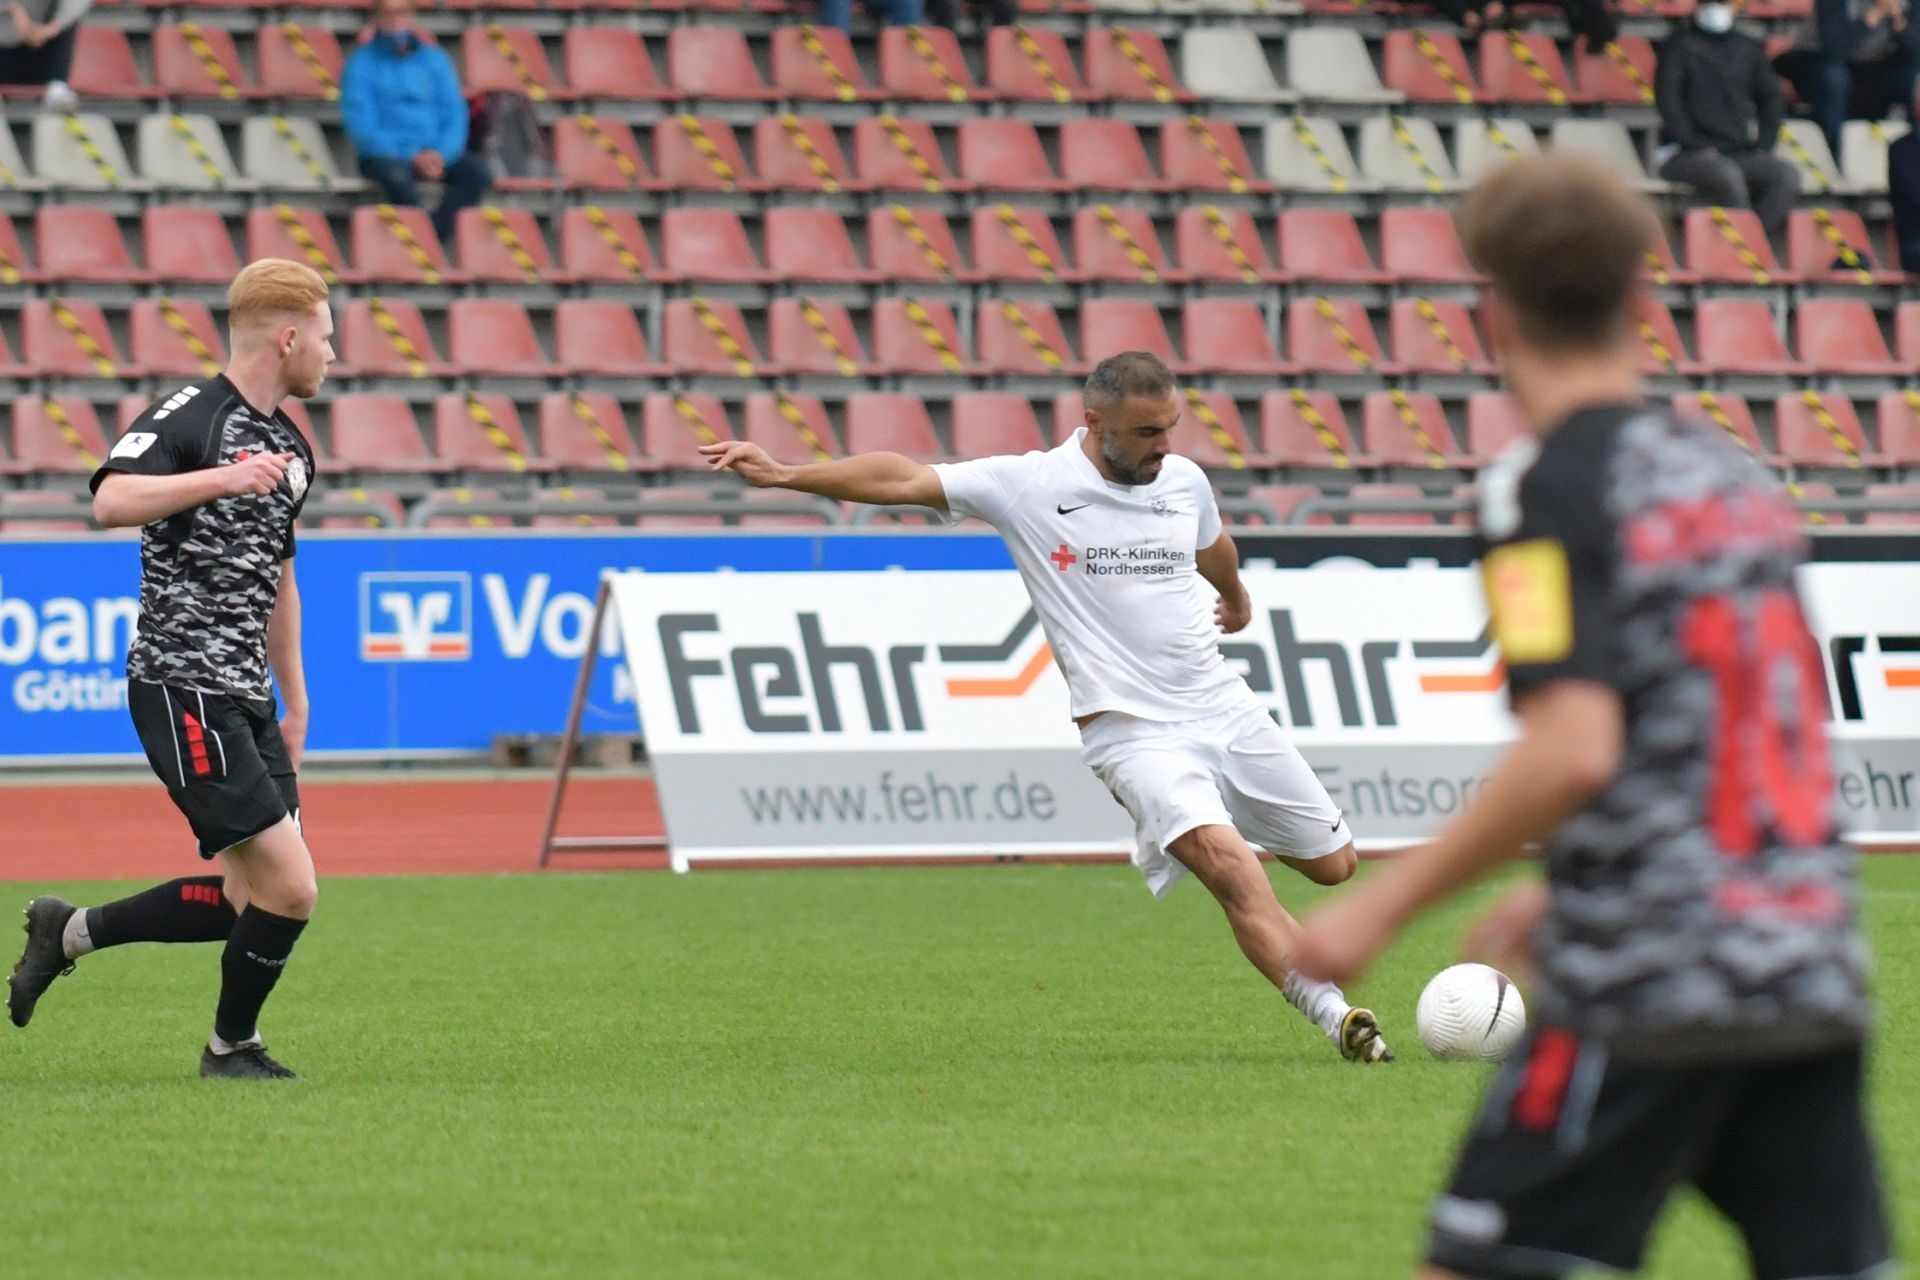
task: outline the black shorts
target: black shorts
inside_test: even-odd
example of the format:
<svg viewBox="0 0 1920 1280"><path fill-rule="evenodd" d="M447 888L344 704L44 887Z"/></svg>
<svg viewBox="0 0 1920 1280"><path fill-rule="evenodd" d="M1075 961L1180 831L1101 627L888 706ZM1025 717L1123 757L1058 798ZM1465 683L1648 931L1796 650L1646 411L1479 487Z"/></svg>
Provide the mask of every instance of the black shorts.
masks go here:
<svg viewBox="0 0 1920 1280"><path fill-rule="evenodd" d="M1497 1075L1462 1152L1447 1192L1434 1205L1428 1262L1474 1280L1541 1280L1596 1266L1630 1272L1640 1263L1647 1236L1670 1195L1682 1184L1694 1185L1743 1234L1756 1280L1836 1280L1872 1276L1888 1265L1891 1250L1884 1206L1862 1103L1862 1052L1858 1048L1773 1063L1684 1069L1608 1061L1603 1047L1545 1028L1530 1037Z"/></svg>
<svg viewBox="0 0 1920 1280"><path fill-rule="evenodd" d="M129 708L147 758L194 832L201 856L208 859L263 832L299 809L295 771L280 731L274 702L195 692L130 679L128 691Z"/></svg>

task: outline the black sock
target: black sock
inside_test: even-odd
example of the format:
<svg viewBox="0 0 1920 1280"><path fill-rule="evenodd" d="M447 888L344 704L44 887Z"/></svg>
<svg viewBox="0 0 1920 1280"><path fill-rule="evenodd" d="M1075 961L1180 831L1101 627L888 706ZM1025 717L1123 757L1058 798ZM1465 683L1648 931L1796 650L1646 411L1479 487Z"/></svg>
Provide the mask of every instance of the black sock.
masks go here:
<svg viewBox="0 0 1920 1280"><path fill-rule="evenodd" d="M232 932L238 916L224 894L221 876L183 878L156 886L126 898L88 909L86 928L95 950L136 942L194 943L226 940Z"/></svg>
<svg viewBox="0 0 1920 1280"><path fill-rule="evenodd" d="M222 985L216 1014L215 1033L223 1040L237 1045L256 1034L259 1012L276 983L307 922L270 913L252 904L241 913L222 956Z"/></svg>

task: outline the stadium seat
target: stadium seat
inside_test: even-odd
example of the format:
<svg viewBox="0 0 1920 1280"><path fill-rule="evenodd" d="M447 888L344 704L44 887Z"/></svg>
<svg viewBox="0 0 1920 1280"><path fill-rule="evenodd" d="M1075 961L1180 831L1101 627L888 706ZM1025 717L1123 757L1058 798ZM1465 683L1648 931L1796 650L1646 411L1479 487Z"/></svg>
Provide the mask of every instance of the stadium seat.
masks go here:
<svg viewBox="0 0 1920 1280"><path fill-rule="evenodd" d="M1645 261L1647 277L1654 285L1692 286L1702 282L1699 273L1681 266L1674 255L1664 219L1654 223L1654 246L1647 253Z"/></svg>
<svg viewBox="0 0 1920 1280"><path fill-rule="evenodd" d="M147 99L159 92L144 79L126 31L89 21L78 25L69 84L83 99L112 98Z"/></svg>
<svg viewBox="0 0 1920 1280"><path fill-rule="evenodd" d="M463 273L474 282L521 284L561 284L574 282L572 275L557 268L546 245L540 222L531 210L488 205L461 210L456 219L455 244Z"/></svg>
<svg viewBox="0 0 1920 1280"><path fill-rule="evenodd" d="M1695 320L1699 359L1714 371L1737 374L1806 375L1812 367L1790 355L1778 331L1770 304L1754 299L1714 298L1701 301L1696 310Z"/></svg>
<svg viewBox="0 0 1920 1280"><path fill-rule="evenodd" d="M1888 459L1876 452L1866 438L1851 400L1841 395L1807 392L1780 395L1775 402L1775 422L1781 453L1796 467L1830 470L1856 470L1887 465Z"/></svg>
<svg viewBox="0 0 1920 1280"><path fill-rule="evenodd" d="M1299 95L1281 87L1274 75L1257 32L1236 26L1188 26L1181 36L1181 79L1206 101L1272 104L1292 103Z"/></svg>
<svg viewBox="0 0 1920 1280"><path fill-rule="evenodd" d="M681 98L681 92L662 80L640 34L604 22L569 27L562 37L562 55L567 81L581 98L667 102Z"/></svg>
<svg viewBox="0 0 1920 1280"><path fill-rule="evenodd" d="M1299 369L1278 355L1259 304L1249 299L1225 298L1196 298L1187 300L1183 313L1183 330L1188 363L1194 368L1215 374L1289 377L1298 375Z"/></svg>
<svg viewBox="0 0 1920 1280"><path fill-rule="evenodd" d="M597 527L618 527L619 519L612 515L567 514L558 509L554 509L545 514L538 514L528 518L527 527L537 529L573 529ZM555 508L560 508L568 504L602 500L607 496L599 490L581 489L569 486L543 488L536 495L536 500Z"/></svg>
<svg viewBox="0 0 1920 1280"><path fill-rule="evenodd" d="M1795 209L1789 216L1788 269L1812 283L1898 284L1905 279L1904 272L1883 270L1866 227L1858 212L1836 208Z"/></svg>
<svg viewBox="0 0 1920 1280"><path fill-rule="evenodd" d="M1066 188L1081 191L1118 192L1159 192L1173 190L1175 185L1154 171L1138 130L1132 123L1119 119L1088 116L1062 121L1058 134L1062 176Z"/></svg>
<svg viewBox="0 0 1920 1280"><path fill-rule="evenodd" d="M817 396L799 394L762 392L747 397L744 414L744 438L762 447L777 463L802 464L828 460L842 455L836 432L824 405Z"/></svg>
<svg viewBox="0 0 1920 1280"><path fill-rule="evenodd" d="M1588 99L1598 104L1643 107L1653 104L1657 60L1651 41L1645 36L1622 33L1612 42L1596 48L1583 41L1576 56L1575 71L1579 88Z"/></svg>
<svg viewBox="0 0 1920 1280"><path fill-rule="evenodd" d="M663 258L679 272L694 281L740 283L771 283L776 276L760 263L754 253L739 215L731 210L693 206L668 209L660 220Z"/></svg>
<svg viewBox="0 0 1920 1280"><path fill-rule="evenodd" d="M442 461L459 471L519 473L534 469L540 460L535 456L513 401L504 395L457 391L436 397L433 408L434 451Z"/></svg>
<svg viewBox="0 0 1920 1280"><path fill-rule="evenodd" d="M498 91L521 93L536 102L546 100L569 100L576 96L570 88L563 87L553 71L539 35L527 28L493 23L467 25L461 36L462 91L469 96Z"/></svg>
<svg viewBox="0 0 1920 1280"><path fill-rule="evenodd" d="M450 376L456 369L440 357L419 308L411 302L374 297L348 300L337 321L338 334L335 345L339 355L332 376L398 378Z"/></svg>
<svg viewBox="0 0 1920 1280"><path fill-rule="evenodd" d="M605 299L565 299L556 304L552 320L556 363L576 374L605 377L665 377L672 370L654 360L634 309L624 303Z"/></svg>
<svg viewBox="0 0 1920 1280"><path fill-rule="evenodd" d="M30 300L21 307L22 361L48 378L128 378L142 376L145 370L123 359L101 308L93 302L56 298Z"/></svg>
<svg viewBox="0 0 1920 1280"><path fill-rule="evenodd" d="M1192 281L1244 284L1279 283L1292 279L1289 274L1276 268L1250 212L1241 207L1201 205L1182 208L1175 220L1175 257Z"/></svg>
<svg viewBox="0 0 1920 1280"><path fill-rule="evenodd" d="M708 471L707 461L697 452L699 444L736 439L730 421L720 401L715 396L703 394L657 393L646 397L642 418L642 449L648 468Z"/></svg>
<svg viewBox="0 0 1920 1280"><path fill-rule="evenodd" d="M945 461L948 457L939 445L924 401L917 396L895 393L856 393L848 399L846 409L846 447L850 454L884 451L895 452L921 462Z"/></svg>
<svg viewBox="0 0 1920 1280"><path fill-rule="evenodd" d="M1179 83L1160 37L1147 29L1092 26L1086 33L1083 49L1088 87L1094 95L1119 101L1150 101L1164 103L1189 103L1197 101L1196 95Z"/></svg>
<svg viewBox="0 0 1920 1280"><path fill-rule="evenodd" d="M1005 283L1051 283L1083 280L1085 275L1069 263L1055 235L1050 218L1043 210L1000 205L975 209L971 221L971 249L975 267L985 278Z"/></svg>
<svg viewBox="0 0 1920 1280"><path fill-rule="evenodd" d="M1757 429L1748 401L1739 395L1702 390L1673 395L1669 403L1676 414L1697 422L1706 429L1722 431L1734 438L1745 450L1768 466L1779 467L1786 465L1784 458L1767 450Z"/></svg>
<svg viewBox="0 0 1920 1280"><path fill-rule="evenodd" d="M1362 401L1362 437L1365 449L1384 466L1436 470L1475 466L1478 461L1460 453L1438 397L1424 392L1375 392L1367 394Z"/></svg>
<svg viewBox="0 0 1920 1280"><path fill-rule="evenodd" d="M831 124L823 119L775 113L761 118L753 128L755 168L764 182L779 190L831 193L860 192L869 189L869 184L853 175Z"/></svg>
<svg viewBox="0 0 1920 1280"><path fill-rule="evenodd" d="M684 114L658 120L654 127L654 146L659 178L671 189L706 192L762 191L766 185L749 171L732 126L723 120ZM675 261L675 270L684 269Z"/></svg>
<svg viewBox="0 0 1920 1280"><path fill-rule="evenodd" d="M47 279L47 274L31 261L26 253L11 217L4 212L0 212L0 275L5 275L10 283L38 284Z"/></svg>
<svg viewBox="0 0 1920 1280"><path fill-rule="evenodd" d="M873 284L886 277L861 263L847 227L840 215L832 210L793 205L768 208L763 224L763 236L769 270L774 277L787 282L812 281L845 284Z"/></svg>
<svg viewBox="0 0 1920 1280"><path fill-rule="evenodd" d="M1904 302L1896 308L1894 321L1895 351L1899 358L1910 366L1920 367L1920 302Z"/></svg>
<svg viewBox="0 0 1920 1280"><path fill-rule="evenodd" d="M432 455L421 434L411 408L401 396L387 394L347 393L333 396L330 407L331 454L336 467L349 472L437 473L448 470L447 465Z"/></svg>
<svg viewBox="0 0 1920 1280"><path fill-rule="evenodd" d="M779 372L762 360L738 308L728 303L695 297L670 299L663 308L663 356L667 363L683 374L725 377L753 377ZM727 336L725 342L706 326L712 323Z"/></svg>
<svg viewBox="0 0 1920 1280"><path fill-rule="evenodd" d="M772 360L793 375L868 376L877 371L868 358L859 335L845 306L832 300L786 297L774 300L769 309L767 324L769 353Z"/></svg>
<svg viewBox="0 0 1920 1280"><path fill-rule="evenodd" d="M880 190L961 191L970 190L972 185L957 178L947 166L930 124L923 120L883 115L859 119L854 128L855 165L861 179Z"/></svg>
<svg viewBox="0 0 1920 1280"><path fill-rule="evenodd" d="M1532 439L1532 432L1518 404L1510 394L1498 391L1473 392L1468 398L1466 412L1466 439L1468 452L1487 462L1497 458L1517 442Z"/></svg>
<svg viewBox="0 0 1920 1280"><path fill-rule="evenodd" d="M283 116L250 116L242 123L242 156L245 172L259 187L279 192L362 192L369 184L356 176L348 176L340 170L318 120Z"/></svg>
<svg viewBox="0 0 1920 1280"><path fill-rule="evenodd" d="M1920 524L1920 506L1916 506L1916 500L1920 500L1920 484L1868 484L1862 494L1869 500L1888 504L1902 509L1868 511L1861 520L1869 526L1913 527Z"/></svg>
<svg viewBox="0 0 1920 1280"><path fill-rule="evenodd" d="M1236 402L1230 396L1217 392L1200 392L1189 390L1181 399L1181 414L1171 434L1171 451L1187 458L1209 471L1240 471L1250 467L1263 468L1271 464L1249 438Z"/></svg>
<svg viewBox="0 0 1920 1280"><path fill-rule="evenodd" d="M0 165L12 175L10 185L18 191L37 194L44 191L49 185L48 181L32 172L25 159L20 152L11 129L0 130Z"/></svg>
<svg viewBox="0 0 1920 1280"><path fill-rule="evenodd" d="M1288 304L1286 320L1290 357L1310 373L1337 375L1374 374L1392 375L1403 372L1397 364L1385 360L1365 309L1355 300L1320 297L1298 297Z"/></svg>
<svg viewBox="0 0 1920 1280"><path fill-rule="evenodd" d="M1386 32L1382 54L1385 84L1408 101L1418 103L1466 105L1486 101L1475 80L1458 38L1448 31L1428 29L1397 29Z"/></svg>
<svg viewBox="0 0 1920 1280"><path fill-rule="evenodd" d="M1003 375L1044 377L1056 374L1083 375L1089 366L1075 355L1055 310L1044 302L1003 298L984 302L976 307L976 354L983 365Z"/></svg>
<svg viewBox="0 0 1920 1280"><path fill-rule="evenodd" d="M1876 408L1877 435L1882 448L1892 463L1905 468L1911 475L1915 467L1920 467L1920 394L1910 390L1900 390L1880 394Z"/></svg>
<svg viewBox="0 0 1920 1280"><path fill-rule="evenodd" d="M1055 395L1053 402L1053 439L1056 444L1064 443L1085 425L1085 412L1083 398L1079 390Z"/></svg>
<svg viewBox="0 0 1920 1280"><path fill-rule="evenodd" d="M1166 183L1175 189L1194 192L1270 193L1275 186L1259 174L1248 155L1238 125L1229 120L1207 119L1191 115L1161 123L1159 140L1161 169Z"/></svg>
<svg viewBox="0 0 1920 1280"><path fill-rule="evenodd" d="M1328 117L1294 115L1288 119L1269 122L1264 133L1265 174L1284 190L1305 193L1346 195L1371 193L1379 190L1372 180L1361 176L1339 123Z"/></svg>
<svg viewBox="0 0 1920 1280"><path fill-rule="evenodd" d="M1310 485L1257 485L1248 489L1244 497L1264 510L1258 519L1235 515L1224 509L1222 515L1229 523L1244 524L1267 524L1282 526L1289 524L1292 513L1306 502L1323 496L1321 489ZM1333 523L1330 516L1318 516L1307 519L1307 525L1325 525Z"/></svg>
<svg viewBox="0 0 1920 1280"><path fill-rule="evenodd" d="M1773 148L1774 157L1791 165L1799 175L1801 194L1824 200L1847 185L1821 128L1812 121L1790 119L1783 122L1780 136Z"/></svg>
<svg viewBox="0 0 1920 1280"><path fill-rule="evenodd" d="M1075 260L1081 272L1090 280L1137 284L1160 284L1186 281L1185 273L1169 266L1149 215L1131 202L1114 205L1102 203L1077 209L1072 220Z"/></svg>
<svg viewBox="0 0 1920 1280"><path fill-rule="evenodd" d="M27 471L59 475L90 475L106 457L109 449L92 402L85 397L28 395L16 398L11 406L14 462Z"/></svg>
<svg viewBox="0 0 1920 1280"><path fill-rule="evenodd" d="M112 122L104 114L84 112L68 113L41 112L34 115L30 130L34 173L48 186L69 191L146 191L151 185L135 171L123 150Z"/></svg>
<svg viewBox="0 0 1920 1280"><path fill-rule="evenodd" d="M245 99L262 96L262 91L246 76L231 33L223 29L190 22L160 25L151 34L151 50L155 87L165 97Z"/></svg>
<svg viewBox="0 0 1920 1280"><path fill-rule="evenodd" d="M337 100L344 62L343 51L333 31L324 26L263 22L258 30L256 55L262 92L272 97L299 100Z"/></svg>
<svg viewBox="0 0 1920 1280"><path fill-rule="evenodd" d="M1395 528L1400 527L1429 527L1438 523L1437 514L1425 510L1353 510L1346 514L1346 523L1352 527ZM1377 483L1355 484L1346 494L1350 499L1386 505L1396 503L1414 503L1426 498L1425 494L1418 486L1407 484Z"/></svg>
<svg viewBox="0 0 1920 1280"><path fill-rule="evenodd" d="M965 460L1001 455L1016 455L1049 448L1041 434L1033 404L1026 396L1001 392L968 392L955 397L951 407L954 457Z"/></svg>
<svg viewBox="0 0 1920 1280"><path fill-rule="evenodd" d="M143 254L150 271L162 280L179 283L226 286L242 267L224 222L218 212L189 204L151 206L144 213L142 229Z"/></svg>
<svg viewBox="0 0 1920 1280"><path fill-rule="evenodd" d="M556 467L570 471L630 471L644 466L644 459L633 439L620 401L610 394L582 392L553 392L542 396L538 404L537 430L539 454Z"/></svg>
<svg viewBox="0 0 1920 1280"><path fill-rule="evenodd" d="M1361 123L1359 161L1362 173L1386 191L1437 195L1456 191L1460 184L1433 120L1422 117L1393 115L1370 117Z"/></svg>
<svg viewBox="0 0 1920 1280"><path fill-rule="evenodd" d="M1373 460L1359 453L1337 397L1328 392L1296 389L1266 392L1261 401L1262 429L1262 450L1277 466L1345 471L1374 465Z"/></svg>
<svg viewBox="0 0 1920 1280"><path fill-rule="evenodd" d="M881 93L892 100L930 102L976 102L987 97L974 81L956 36L952 31L936 26L899 27L891 26L881 29L878 53L878 77Z"/></svg>
<svg viewBox="0 0 1920 1280"><path fill-rule="evenodd" d="M1683 226L1684 249L1688 266L1709 283L1755 284L1797 283L1798 277L1781 269L1754 212L1741 209L1696 208L1685 211Z"/></svg>
<svg viewBox="0 0 1920 1280"><path fill-rule="evenodd" d="M880 372L903 376L939 376L981 373L985 370L967 359L953 309L945 302L894 297L878 299L873 309L872 322L874 365Z"/></svg>
<svg viewBox="0 0 1920 1280"><path fill-rule="evenodd" d="M1908 125L1860 120L1848 120L1843 127L1840 162L1843 175L1848 185L1861 194L1885 195L1888 189L1888 169L1887 150L1889 145L1907 132Z"/></svg>
<svg viewBox="0 0 1920 1280"><path fill-rule="evenodd" d="M965 119L958 126L957 148L959 173L963 179L982 191L1035 192L1064 192L1073 189L1073 184L1056 175L1045 154L1034 126L1025 120L1008 117ZM1140 145L1136 135L1133 146ZM1131 133L1131 126L1122 126Z"/></svg>
<svg viewBox="0 0 1920 1280"><path fill-rule="evenodd" d="M1404 283L1475 284L1480 278L1466 260L1450 210L1402 206L1383 209L1379 223L1382 267L1389 275Z"/></svg>
<svg viewBox="0 0 1920 1280"><path fill-rule="evenodd" d="M868 215L868 257L876 271L895 283L971 283L981 278L980 273L964 264L947 218L937 210L898 204L874 208Z"/></svg>
<svg viewBox="0 0 1920 1280"><path fill-rule="evenodd" d="M560 259L566 270L587 283L675 282L682 278L679 272L665 270L655 257L636 216L630 211L589 206L568 207L561 216Z"/></svg>
<svg viewBox="0 0 1920 1280"><path fill-rule="evenodd" d="M1644 295L1639 302L1639 332L1641 340L1641 373L1651 376L1676 374L1697 375L1708 371L1694 359L1682 339L1670 310L1656 298Z"/></svg>
<svg viewBox="0 0 1920 1280"><path fill-rule="evenodd" d="M1406 96L1397 88L1389 89L1376 72L1362 36L1356 28L1332 25L1318 26L1310 25L1293 28L1286 42L1287 81L1298 96L1308 101L1347 104L1390 104L1402 102Z"/></svg>
<svg viewBox="0 0 1920 1280"><path fill-rule="evenodd" d="M1490 376L1496 369L1488 358L1465 305L1454 300L1401 297L1393 301L1388 326L1395 362L1415 374L1468 375Z"/></svg>
<svg viewBox="0 0 1920 1280"><path fill-rule="evenodd" d="M1813 298L1801 300L1793 311L1794 349L1819 374L1902 377L1913 375L1914 367L1893 358L1870 303L1863 299Z"/></svg>
<svg viewBox="0 0 1920 1280"><path fill-rule="evenodd" d="M34 229L42 271L53 280L129 284L153 282L154 274L135 265L122 238L116 218L108 208L88 205L46 205L42 205L34 216Z"/></svg>
<svg viewBox="0 0 1920 1280"><path fill-rule="evenodd" d="M1048 27L996 26L987 33L986 87L999 97L1018 102L1067 104L1087 101L1097 96L1088 89L1061 33Z"/></svg>
<svg viewBox="0 0 1920 1280"><path fill-rule="evenodd" d="M133 303L129 313L129 351L132 361L153 375L198 380L215 375L225 363L226 349L222 335L205 303L191 300L142 299Z"/></svg>
<svg viewBox="0 0 1920 1280"><path fill-rule="evenodd" d="M1463 183L1471 184L1515 159L1539 154L1539 144L1532 128L1524 121L1512 118L1490 117L1486 119L1462 119L1455 127L1456 170Z"/></svg>
<svg viewBox="0 0 1920 1280"><path fill-rule="evenodd" d="M772 69L771 82L778 96L791 99L848 102L878 99L881 95L867 81L846 32L824 24L777 27L772 34L770 52Z"/></svg>
<svg viewBox="0 0 1920 1280"><path fill-rule="evenodd" d="M1192 372L1192 365L1178 357L1159 310L1153 303L1139 299L1097 298L1084 301L1080 311L1080 350L1092 363L1123 351L1145 351L1158 356L1177 372L1183 374Z"/></svg>
<svg viewBox="0 0 1920 1280"><path fill-rule="evenodd" d="M599 191L654 191L666 189L668 184L649 170L630 127L622 121L601 117L562 117L555 122L552 138L555 170L564 186L576 190Z"/></svg>
<svg viewBox="0 0 1920 1280"><path fill-rule="evenodd" d="M225 143L219 125L207 115L155 114L143 116L136 125L137 151L142 174L153 186L165 190L190 191L252 191L257 185L254 180L241 175Z"/></svg>
<svg viewBox="0 0 1920 1280"><path fill-rule="evenodd" d="M353 261L368 280L385 283L435 284L459 280L462 275L452 269L425 210L381 205L354 208L350 221Z"/></svg>
<svg viewBox="0 0 1920 1280"><path fill-rule="evenodd" d="M756 65L743 30L728 25L694 25L673 27L667 36L666 57L669 83L677 93L689 99L770 101L783 95L768 86Z"/></svg>
<svg viewBox="0 0 1920 1280"><path fill-rule="evenodd" d="M1546 105L1560 107L1592 101L1586 93L1573 85L1554 39L1544 34L1511 31L1486 33L1478 40L1479 80L1483 96L1495 102L1525 105Z"/></svg>
<svg viewBox="0 0 1920 1280"><path fill-rule="evenodd" d="M1337 210L1292 208L1282 211L1277 224L1279 264L1284 271L1304 282L1373 285L1389 283L1393 276L1373 265L1352 214Z"/></svg>
<svg viewBox="0 0 1920 1280"><path fill-rule="evenodd" d="M1670 184L1648 175L1639 146L1623 124L1612 118L1560 118L1553 122L1550 129L1551 147L1556 150L1579 152L1603 163L1636 190L1648 193L1664 193Z"/></svg>

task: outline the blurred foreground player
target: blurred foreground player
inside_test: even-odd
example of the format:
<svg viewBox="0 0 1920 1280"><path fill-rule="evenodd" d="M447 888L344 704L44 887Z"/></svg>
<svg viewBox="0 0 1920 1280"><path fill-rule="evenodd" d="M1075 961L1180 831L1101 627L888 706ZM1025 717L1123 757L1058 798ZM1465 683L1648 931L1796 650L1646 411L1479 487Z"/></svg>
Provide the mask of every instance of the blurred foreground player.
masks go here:
<svg viewBox="0 0 1920 1280"><path fill-rule="evenodd" d="M721 442L700 447L715 469L732 468L755 486L778 486L859 503L918 506L984 520L1000 532L1012 553L1069 689L1084 760L1136 821L1136 862L1157 897L1190 870L1216 896L1247 959L1353 1061L1391 1059L1372 1012L1351 1006L1332 984L1304 981L1292 972L1291 953L1299 926L1278 902L1253 845L1261 846L1318 884L1337 884L1354 874L1352 834L1325 789L1218 650L1219 633L1241 631L1252 615L1232 539L1224 533L1210 483L1196 463L1168 452L1181 409L1170 370L1152 354L1130 351L1102 361L1085 384L1085 425L1058 448L932 467L886 451L797 467L779 464L750 442Z"/></svg>
<svg viewBox="0 0 1920 1280"><path fill-rule="evenodd" d="M1543 840L1546 878L1514 892L1477 930L1469 949L1491 956L1536 953L1535 1032L1496 1076L1432 1219L1428 1279L1523 1280L1638 1267L1648 1232L1674 1190L1691 1183L1743 1234L1757 1280L1839 1280L1883 1274L1891 1249L1862 1099L1866 950L1856 922L1856 857L1839 842L1824 721L1826 676L1795 587L1803 546L1799 516L1777 481L1718 429L1646 405L1637 375L1636 276L1652 239L1652 213L1612 175L1562 155L1512 164L1473 189L1459 211L1464 244L1490 283L1490 321L1509 387L1536 433L1482 478L1483 578L1522 736L1466 811L1434 840L1309 917L1298 957L1303 973L1348 981L1418 912Z"/></svg>
<svg viewBox="0 0 1920 1280"><path fill-rule="evenodd" d="M313 478L313 449L279 407L285 399L315 396L334 358L327 284L312 268L273 258L245 267L230 288L230 360L224 373L176 392L139 416L93 478L95 518L105 527L143 527L141 613L128 661L130 711L149 762L192 827L202 858L221 860L223 875L179 879L116 902L81 910L51 895L28 904L26 951L9 979L8 1008L15 1026L26 1027L49 984L88 952L132 942L225 942L215 1029L199 1065L203 1077L288 1080L295 1075L266 1054L256 1021L312 912L317 892L313 862L301 834L296 778L309 707L300 650L300 603L294 576L295 524ZM273 681L277 680L286 713L276 716Z"/></svg>

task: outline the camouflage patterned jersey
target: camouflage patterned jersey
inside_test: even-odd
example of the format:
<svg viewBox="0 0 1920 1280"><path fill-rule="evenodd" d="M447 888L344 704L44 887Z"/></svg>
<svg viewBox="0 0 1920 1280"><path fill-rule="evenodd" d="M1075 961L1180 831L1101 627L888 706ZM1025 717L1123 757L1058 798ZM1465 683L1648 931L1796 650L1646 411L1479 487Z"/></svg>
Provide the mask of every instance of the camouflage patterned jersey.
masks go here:
<svg viewBox="0 0 1920 1280"><path fill-rule="evenodd" d="M144 682L256 700L271 698L265 636L277 596L282 560L295 555L295 523L313 475L313 451L284 413L265 416L248 404L223 375L180 390L147 410L128 428L92 480L95 490L109 472L168 475L232 464L262 451L295 454L279 487L270 495L225 497L144 527L141 546L142 579L140 620L128 659L128 676Z"/></svg>
<svg viewBox="0 0 1920 1280"><path fill-rule="evenodd" d="M1854 857L1838 840L1827 742L1825 668L1803 617L1794 574L1804 549L1798 516L1776 481L1715 427L1627 406L1575 413L1536 447L1525 442L1484 476L1481 519L1486 587L1516 703L1547 683L1568 678L1608 685L1625 703L1625 750L1616 776L1590 805L1555 831L1545 853L1553 903L1539 941L1538 988L1529 998L1540 1020L1608 1044L1618 1056L1684 1062L1720 1062L1794 1054L1860 1041L1868 1018Z"/></svg>

